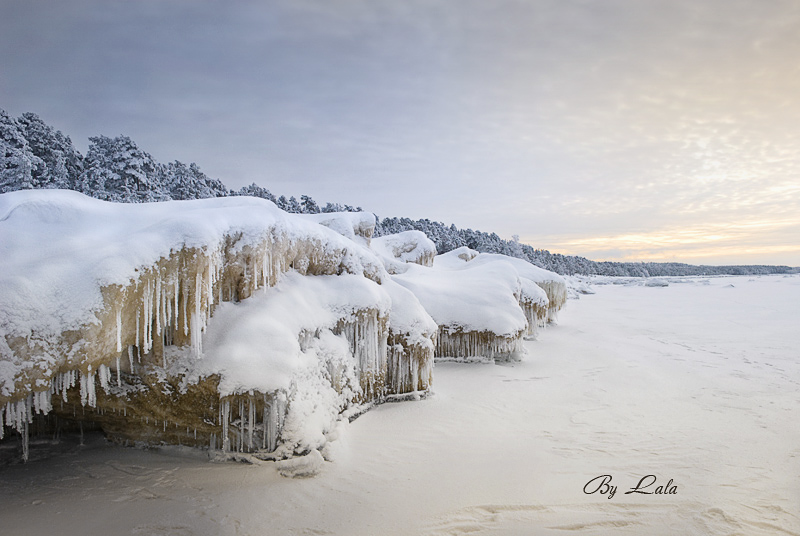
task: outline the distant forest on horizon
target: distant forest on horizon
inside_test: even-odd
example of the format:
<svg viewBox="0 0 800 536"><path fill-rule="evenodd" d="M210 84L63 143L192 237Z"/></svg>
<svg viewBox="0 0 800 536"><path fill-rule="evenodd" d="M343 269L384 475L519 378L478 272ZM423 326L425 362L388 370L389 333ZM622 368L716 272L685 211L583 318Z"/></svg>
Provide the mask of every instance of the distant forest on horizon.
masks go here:
<svg viewBox="0 0 800 536"><path fill-rule="evenodd" d="M77 151L68 136L48 125L34 113L26 113L15 119L0 108L0 193L26 189L69 189L106 201L134 203L236 196L253 196L270 200L285 212L306 214L362 210L361 208L330 201L321 206L309 196L301 195L299 200L293 196L276 195L255 183L235 191L226 187L220 180L207 177L195 163L185 164L176 160L167 164L159 163L127 136L110 137L102 136L89 137L90 145L85 157ZM404 217L389 217L381 219L376 217L376 237L412 229L424 232L435 244L440 254L464 246L483 252L510 255L563 275L596 275L637 277L715 275L743 275L797 273L800 269L786 266L756 265L709 266L678 263L592 261L583 257L558 254L521 243L516 235L510 240L502 239L495 233L460 228L427 219L412 220Z"/></svg>

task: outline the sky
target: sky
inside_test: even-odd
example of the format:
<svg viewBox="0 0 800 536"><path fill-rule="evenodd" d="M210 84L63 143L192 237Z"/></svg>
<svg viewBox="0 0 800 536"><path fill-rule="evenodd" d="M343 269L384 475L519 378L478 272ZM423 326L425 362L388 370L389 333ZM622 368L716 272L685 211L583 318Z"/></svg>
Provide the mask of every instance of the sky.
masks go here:
<svg viewBox="0 0 800 536"><path fill-rule="evenodd" d="M599 260L674 261L698 264L800 264L800 2L775 0L413 0L170 1L0 0L0 107L15 117L30 110L69 136L84 155L91 135L127 135L159 161L197 162L205 173L235 189L254 182L276 193L360 206L380 216L426 218L519 239L537 248Z"/></svg>

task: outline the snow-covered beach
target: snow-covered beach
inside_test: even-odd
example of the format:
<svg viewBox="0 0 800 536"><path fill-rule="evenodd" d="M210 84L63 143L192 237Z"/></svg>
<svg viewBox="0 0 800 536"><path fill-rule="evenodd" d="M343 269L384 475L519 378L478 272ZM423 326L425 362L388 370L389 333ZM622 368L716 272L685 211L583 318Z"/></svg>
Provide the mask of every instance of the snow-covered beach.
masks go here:
<svg viewBox="0 0 800 536"><path fill-rule="evenodd" d="M672 279L668 287L595 285L596 294L571 301L560 314L560 323L543 331L537 341L527 342L527 359L512 365L439 363L434 370L434 395L423 401L381 405L352 422L332 445L333 458L314 479L281 478L273 464L208 463L201 451L184 449L138 450L107 446L91 435L85 446L32 444L30 463L0 466L0 534L43 534L56 530L68 534L393 534L800 534L800 347L796 338L800 317L800 276ZM625 494L648 474L657 479L645 492L663 486L664 494ZM617 486L614 496L601 483Z"/></svg>

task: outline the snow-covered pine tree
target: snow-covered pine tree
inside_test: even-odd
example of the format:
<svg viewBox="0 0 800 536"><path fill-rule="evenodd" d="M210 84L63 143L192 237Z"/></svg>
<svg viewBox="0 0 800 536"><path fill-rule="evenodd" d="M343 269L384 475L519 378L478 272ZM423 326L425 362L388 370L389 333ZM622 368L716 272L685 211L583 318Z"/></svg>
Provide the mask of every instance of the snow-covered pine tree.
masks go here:
<svg viewBox="0 0 800 536"><path fill-rule="evenodd" d="M286 204L285 210L290 213L298 214L303 213L302 207L295 197L291 196Z"/></svg>
<svg viewBox="0 0 800 536"><path fill-rule="evenodd" d="M48 125L36 114L28 112L22 115L18 120L20 128L30 147L32 153L43 160L45 165L35 173L34 180L36 188L51 188L74 189L78 178L83 170L83 158L73 145L71 139L60 131Z"/></svg>
<svg viewBox="0 0 800 536"><path fill-rule="evenodd" d="M233 195L244 196L248 196L257 197L269 200L277 204L277 199L269 190L262 187L254 183L253 183L248 186L243 187Z"/></svg>
<svg viewBox="0 0 800 536"><path fill-rule="evenodd" d="M195 163L186 165L177 160L161 167L163 188L172 200L183 200L222 197L228 195L228 191L221 181L206 176Z"/></svg>
<svg viewBox="0 0 800 536"><path fill-rule="evenodd" d="M46 166L42 159L34 155L24 135L24 130L16 119L12 118L4 111L0 109L0 193L23 189L40 188L37 177L41 175Z"/></svg>
<svg viewBox="0 0 800 536"><path fill-rule="evenodd" d="M84 171L79 180L79 190L100 199L121 202L147 202L169 200L170 196L161 182L162 174L159 167L149 154L143 151L127 136L111 138L105 136L89 137L91 143L84 162Z"/></svg>
<svg viewBox="0 0 800 536"><path fill-rule="evenodd" d="M320 213L320 209L315 201L309 196L305 195L301 195L301 200L300 204L302 209L302 212L306 214L313 214Z"/></svg>

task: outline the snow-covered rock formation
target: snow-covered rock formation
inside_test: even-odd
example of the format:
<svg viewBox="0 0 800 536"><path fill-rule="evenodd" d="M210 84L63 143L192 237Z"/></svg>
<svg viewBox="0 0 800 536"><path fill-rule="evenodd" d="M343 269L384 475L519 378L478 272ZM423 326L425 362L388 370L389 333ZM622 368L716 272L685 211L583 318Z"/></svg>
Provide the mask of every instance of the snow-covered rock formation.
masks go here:
<svg viewBox="0 0 800 536"><path fill-rule="evenodd" d="M435 247L422 233L412 232L372 239L375 217L366 213L301 216L284 213L267 200L243 197L142 204L113 204L64 190L15 191L0 196L0 436L14 428L22 434L25 457L30 424L44 429L83 422L98 426L114 441L181 444L244 452L263 451L280 458L322 449L342 416L360 406L393 397L417 397L432 388L434 356L503 358L520 350L520 338L546 320L547 312L561 306L558 276L508 257L459 250L434 259Z"/></svg>
<svg viewBox="0 0 800 536"><path fill-rule="evenodd" d="M522 349L521 340L526 336L536 337L537 328L554 319L557 311L566 300L566 287L562 277L536 267L524 261L501 255L485 254L463 247L435 257L431 266L406 265L393 279L414 293L439 326L435 356L442 359L475 360L518 358Z"/></svg>

